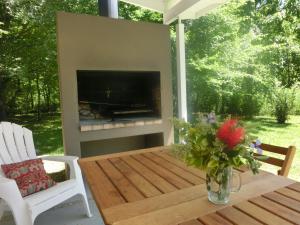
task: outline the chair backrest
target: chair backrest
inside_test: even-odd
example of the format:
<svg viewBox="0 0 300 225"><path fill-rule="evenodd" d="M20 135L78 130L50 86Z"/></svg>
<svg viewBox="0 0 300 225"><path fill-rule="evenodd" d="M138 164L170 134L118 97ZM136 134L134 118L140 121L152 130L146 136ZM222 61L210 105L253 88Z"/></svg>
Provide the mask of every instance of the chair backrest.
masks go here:
<svg viewBox="0 0 300 225"><path fill-rule="evenodd" d="M287 148L283 147L276 146L262 143L259 147L265 151L266 151L283 155L286 157L283 159L281 159L270 156L269 155L267 159L261 161L266 163L280 167L280 168L278 171L278 175L284 176L287 177L295 154L296 150L295 146L291 146ZM260 154L255 154L258 155Z"/></svg>
<svg viewBox="0 0 300 225"><path fill-rule="evenodd" d="M0 164L6 164L18 162L22 161L36 158L36 154L33 139L32 132L26 128L16 124L8 122L1 122L0 125Z"/></svg>

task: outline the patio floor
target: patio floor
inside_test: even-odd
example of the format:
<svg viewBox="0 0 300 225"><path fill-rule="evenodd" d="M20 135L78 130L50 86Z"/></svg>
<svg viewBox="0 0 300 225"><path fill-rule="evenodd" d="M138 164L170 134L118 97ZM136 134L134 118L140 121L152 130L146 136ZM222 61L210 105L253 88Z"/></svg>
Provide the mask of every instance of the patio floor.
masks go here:
<svg viewBox="0 0 300 225"><path fill-rule="evenodd" d="M90 192L86 186L89 203L93 215L92 219L85 216L84 207L78 196L76 196L57 206L39 215L35 221L34 225L104 225L104 224L100 215L97 207L92 197ZM12 214L6 211L0 220L0 225L15 225L15 223Z"/></svg>

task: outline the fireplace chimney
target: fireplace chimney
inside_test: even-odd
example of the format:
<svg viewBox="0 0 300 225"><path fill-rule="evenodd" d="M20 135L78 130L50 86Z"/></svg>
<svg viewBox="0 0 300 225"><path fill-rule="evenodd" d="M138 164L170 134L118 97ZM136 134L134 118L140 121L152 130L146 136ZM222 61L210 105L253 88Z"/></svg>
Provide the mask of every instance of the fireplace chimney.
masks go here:
<svg viewBox="0 0 300 225"><path fill-rule="evenodd" d="M118 18L118 0L98 0L99 14L99 15L114 18Z"/></svg>

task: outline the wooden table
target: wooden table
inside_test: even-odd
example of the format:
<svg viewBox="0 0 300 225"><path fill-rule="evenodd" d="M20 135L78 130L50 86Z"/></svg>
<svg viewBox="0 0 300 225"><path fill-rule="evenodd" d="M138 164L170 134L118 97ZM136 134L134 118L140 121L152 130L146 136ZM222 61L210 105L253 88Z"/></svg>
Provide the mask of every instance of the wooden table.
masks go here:
<svg viewBox="0 0 300 225"><path fill-rule="evenodd" d="M300 183L289 179L261 171L258 175L253 176L250 171L241 172L242 186L240 192L231 194L229 205L214 205L208 201L205 180L205 173L197 169L188 167L183 163L169 155L166 147L148 149L86 158L79 161L95 200L106 224L115 225L197 225L205 224L212 225L240 224L242 225L259 224L281 225L286 224L300 224Z"/></svg>

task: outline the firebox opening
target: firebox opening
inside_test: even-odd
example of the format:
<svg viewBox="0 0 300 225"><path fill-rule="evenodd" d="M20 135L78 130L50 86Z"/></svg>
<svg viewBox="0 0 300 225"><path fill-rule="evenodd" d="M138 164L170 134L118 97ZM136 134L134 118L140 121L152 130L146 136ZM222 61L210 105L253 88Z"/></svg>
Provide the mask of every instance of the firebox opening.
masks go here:
<svg viewBox="0 0 300 225"><path fill-rule="evenodd" d="M77 77L78 99L78 108L80 121L95 121L103 123L108 123L124 121L131 121L161 118L161 101L160 72L156 71L95 71L77 70Z"/></svg>

